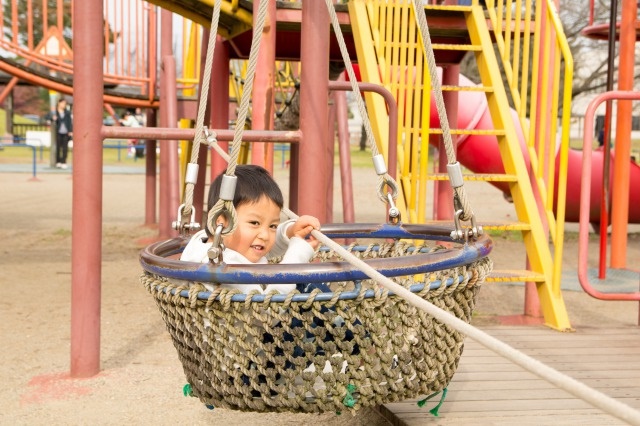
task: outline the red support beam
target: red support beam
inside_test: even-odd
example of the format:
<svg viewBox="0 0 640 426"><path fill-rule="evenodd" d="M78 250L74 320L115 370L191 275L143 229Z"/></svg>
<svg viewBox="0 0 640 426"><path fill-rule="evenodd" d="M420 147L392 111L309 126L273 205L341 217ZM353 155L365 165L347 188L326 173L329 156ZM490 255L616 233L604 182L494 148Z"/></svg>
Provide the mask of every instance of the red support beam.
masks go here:
<svg viewBox="0 0 640 426"><path fill-rule="evenodd" d="M328 158L326 146L327 140L329 60L329 33L330 23L326 5L320 1L307 1L302 3L301 42L300 60L304 65L301 70L300 99L300 128L304 139L297 150L293 145L291 152L291 208L301 214L309 214L317 217L321 223L326 221L326 196L328 192L326 176L333 171L333 158Z"/></svg>
<svg viewBox="0 0 640 426"><path fill-rule="evenodd" d="M103 100L103 58L96 46L102 38L103 20L103 0L74 1L74 49L76 56L84 59L74 62L74 129L72 222L71 317L71 360L70 373L72 377L89 377L98 373L100 368L100 316L101 286L102 202L102 139L101 135Z"/></svg>

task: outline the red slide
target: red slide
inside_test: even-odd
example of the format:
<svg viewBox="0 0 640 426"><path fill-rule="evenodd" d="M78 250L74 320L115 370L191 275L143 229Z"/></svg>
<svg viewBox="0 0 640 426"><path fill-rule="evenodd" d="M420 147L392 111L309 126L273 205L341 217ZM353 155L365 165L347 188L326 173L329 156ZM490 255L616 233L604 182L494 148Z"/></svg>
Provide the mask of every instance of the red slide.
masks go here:
<svg viewBox="0 0 640 426"><path fill-rule="evenodd" d="M485 173L494 174L505 173L495 136L489 135L462 135L458 137L457 155L458 161L469 170L475 173ZM480 92L460 91L459 96L458 123L457 128L464 129L489 130L494 128L484 93ZM580 187L582 163L582 151L574 150L569 150L566 210L565 221L570 222L579 222ZM602 170L604 162L603 150L595 150L592 157L591 208L590 217L592 222L598 222L600 214L601 188L603 183ZM629 223L640 223L640 193L637 189L640 185L640 167L631 160L630 174L631 188L629 196ZM512 110L512 114L527 167L529 163L528 152L525 148L524 137L516 111ZM432 99L430 126L435 129L440 126L435 103ZM509 193L508 183L502 182L492 182L492 184L504 192ZM475 84L460 74L460 86L471 86ZM612 152L610 170L613 170L613 160L614 152Z"/></svg>

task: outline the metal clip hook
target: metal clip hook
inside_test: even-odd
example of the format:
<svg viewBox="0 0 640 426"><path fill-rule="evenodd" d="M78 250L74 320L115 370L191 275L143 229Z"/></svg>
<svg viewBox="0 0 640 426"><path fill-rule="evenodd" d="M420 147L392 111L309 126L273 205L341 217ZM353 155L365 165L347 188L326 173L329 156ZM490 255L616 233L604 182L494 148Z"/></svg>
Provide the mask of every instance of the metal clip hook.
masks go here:
<svg viewBox="0 0 640 426"><path fill-rule="evenodd" d="M187 223L183 216L185 204L181 204L178 208L177 215L177 220L172 222L172 229L179 231L183 235L187 235L192 231L196 231L200 229L200 224L195 222L195 210L192 206L191 211L191 220Z"/></svg>
<svg viewBox="0 0 640 426"><path fill-rule="evenodd" d="M460 240L464 237L466 241L468 234L465 232L463 230L460 223L460 217L464 210L460 209L454 213L454 220L455 230L451 231L450 237L454 240Z"/></svg>
<svg viewBox="0 0 640 426"><path fill-rule="evenodd" d="M208 250L208 257L212 263L222 263L222 254L225 248L224 244L222 242L222 237L223 225L219 224L216 228L213 237L212 246Z"/></svg>
<svg viewBox="0 0 640 426"><path fill-rule="evenodd" d="M401 216L400 211L395 205L392 194L391 193L387 193L387 197L389 205L390 206L388 212L388 222L394 225L399 223L401 219Z"/></svg>
<svg viewBox="0 0 640 426"><path fill-rule="evenodd" d="M450 237L455 240L461 240L463 237L466 243L470 238L474 239L478 237L483 234L482 226L478 226L476 222L475 215L471 215L471 228L467 228L463 229L460 222L460 217L464 210L460 209L455 212L454 217L455 230L451 232Z"/></svg>

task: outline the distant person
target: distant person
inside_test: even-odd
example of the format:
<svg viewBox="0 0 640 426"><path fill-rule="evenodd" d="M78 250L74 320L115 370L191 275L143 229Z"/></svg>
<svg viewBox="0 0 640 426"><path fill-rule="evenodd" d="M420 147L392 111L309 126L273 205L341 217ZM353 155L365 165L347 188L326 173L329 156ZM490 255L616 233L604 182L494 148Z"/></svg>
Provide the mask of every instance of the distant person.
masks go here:
<svg viewBox="0 0 640 426"><path fill-rule="evenodd" d="M599 147L603 147L604 145L604 129L600 129L597 136L598 145Z"/></svg>
<svg viewBox="0 0 640 426"><path fill-rule="evenodd" d="M124 112L124 117L120 120L120 124L127 127L138 128L143 127L130 109ZM139 144L137 139L130 139L128 142L130 146L130 156L137 158L144 158L144 146Z"/></svg>
<svg viewBox="0 0 640 426"><path fill-rule="evenodd" d="M72 115L65 99L61 98L57 103L56 109L50 115L50 119L47 124L51 124L51 120L55 124L56 134L56 168L67 169L68 144L73 134Z"/></svg>
<svg viewBox="0 0 640 426"><path fill-rule="evenodd" d="M146 125L146 115L142 112L141 108L137 107L135 110L135 114L134 115L140 126L145 127Z"/></svg>

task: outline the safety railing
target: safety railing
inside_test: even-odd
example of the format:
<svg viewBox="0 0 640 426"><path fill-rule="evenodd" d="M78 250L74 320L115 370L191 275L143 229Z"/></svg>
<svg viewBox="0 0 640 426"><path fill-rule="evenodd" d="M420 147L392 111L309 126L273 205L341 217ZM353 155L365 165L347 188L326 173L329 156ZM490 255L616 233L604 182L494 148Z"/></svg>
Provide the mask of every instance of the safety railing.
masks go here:
<svg viewBox="0 0 640 426"><path fill-rule="evenodd" d="M610 293L600 292L591 285L588 276L588 255L591 199L592 155L593 136L592 132L585 132L583 146L582 175L581 182L580 205L579 241L578 264L578 275L581 286L592 297L604 300L615 300L640 301L640 292L628 293ZM594 115L599 105L610 100L640 100L640 92L611 91L600 95L591 101L585 113L585 129L594 129ZM601 203L608 203L608 197L601 197ZM606 250L603 251L601 245L600 256L606 256ZM628 196L626 193L621 196Z"/></svg>
<svg viewBox="0 0 640 426"><path fill-rule="evenodd" d="M498 52L502 62L508 87L523 130L533 173L549 230L555 249L553 283L559 283L562 269L562 258L566 204L566 190L571 111L571 94L573 75L573 59L553 1L515 0L486 0L487 11L493 28ZM557 143L558 122L561 130L559 147ZM555 211L553 202L557 199ZM556 162L558 154L560 161Z"/></svg>
<svg viewBox="0 0 640 426"><path fill-rule="evenodd" d="M37 180L37 146L29 145L25 143L14 143L12 142L8 143L0 142L0 149L3 150L6 148L22 148L31 149L32 153L32 178L29 180ZM13 141L13 138L10 139Z"/></svg>

